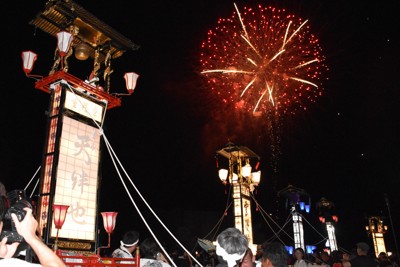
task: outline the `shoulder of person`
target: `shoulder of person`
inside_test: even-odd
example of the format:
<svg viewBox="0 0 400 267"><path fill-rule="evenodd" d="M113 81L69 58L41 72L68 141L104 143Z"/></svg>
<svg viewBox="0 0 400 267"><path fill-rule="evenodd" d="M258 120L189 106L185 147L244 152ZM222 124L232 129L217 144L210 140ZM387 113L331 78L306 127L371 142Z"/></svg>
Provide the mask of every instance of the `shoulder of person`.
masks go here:
<svg viewBox="0 0 400 267"><path fill-rule="evenodd" d="M150 259L142 258L140 260L140 267L172 267L169 264L161 260Z"/></svg>
<svg viewBox="0 0 400 267"><path fill-rule="evenodd" d="M123 252L119 249L117 249L112 252L112 257L119 257L119 255L123 254L120 252Z"/></svg>
<svg viewBox="0 0 400 267"><path fill-rule="evenodd" d="M116 249L111 253L115 254L113 253L117 253L122 250L119 248Z"/></svg>
<svg viewBox="0 0 400 267"><path fill-rule="evenodd" d="M151 267L155 265L153 263L157 261L153 259L141 258L140 261L140 267Z"/></svg>
<svg viewBox="0 0 400 267"><path fill-rule="evenodd" d="M306 259L302 259L299 261L299 265L297 266L301 266L302 267L302 266L307 267L308 265L308 261L304 260Z"/></svg>

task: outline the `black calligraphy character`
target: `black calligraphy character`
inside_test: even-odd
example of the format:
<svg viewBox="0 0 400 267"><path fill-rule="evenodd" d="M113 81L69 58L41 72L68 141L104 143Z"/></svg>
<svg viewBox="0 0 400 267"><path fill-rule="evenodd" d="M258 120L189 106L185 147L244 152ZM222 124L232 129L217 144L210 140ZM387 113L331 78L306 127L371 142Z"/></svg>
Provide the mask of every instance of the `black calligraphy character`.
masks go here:
<svg viewBox="0 0 400 267"><path fill-rule="evenodd" d="M75 205L72 206L71 215L73 221L79 224L85 224L85 222L84 217L86 213L86 209L82 206L81 207L78 201Z"/></svg>
<svg viewBox="0 0 400 267"><path fill-rule="evenodd" d="M85 149L90 148L90 143L89 145L90 137L87 135L78 135L77 138L81 141L79 142L75 142L75 148L76 146L79 150L74 154L76 156L82 154L80 153L84 153L84 161L88 166L91 162L91 160L89 152Z"/></svg>
<svg viewBox="0 0 400 267"><path fill-rule="evenodd" d="M80 175L77 171L73 171L73 172L71 176L72 184L72 189L75 189L75 186L77 186L81 188L81 195L83 192L83 188L84 186L88 186L90 185L88 177L88 175L82 170L81 174Z"/></svg>

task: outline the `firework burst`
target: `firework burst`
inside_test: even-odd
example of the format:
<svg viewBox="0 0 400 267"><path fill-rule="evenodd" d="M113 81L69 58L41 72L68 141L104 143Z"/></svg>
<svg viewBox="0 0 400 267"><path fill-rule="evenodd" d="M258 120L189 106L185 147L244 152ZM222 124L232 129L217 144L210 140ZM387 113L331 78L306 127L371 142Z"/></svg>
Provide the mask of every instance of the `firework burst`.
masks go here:
<svg viewBox="0 0 400 267"><path fill-rule="evenodd" d="M220 18L216 28L209 31L207 40L202 43L201 50L201 57L202 73L205 77L210 88L226 103L234 103L235 107L251 112L256 115L272 112L276 114L294 113L300 109L306 109L307 105L314 102L322 93L322 78L324 73L328 68L324 63L325 59L317 38L310 32L308 21L287 13L284 9L279 9L269 6L264 8L260 5L255 8L244 7L241 13L235 4L235 11L231 18Z"/></svg>

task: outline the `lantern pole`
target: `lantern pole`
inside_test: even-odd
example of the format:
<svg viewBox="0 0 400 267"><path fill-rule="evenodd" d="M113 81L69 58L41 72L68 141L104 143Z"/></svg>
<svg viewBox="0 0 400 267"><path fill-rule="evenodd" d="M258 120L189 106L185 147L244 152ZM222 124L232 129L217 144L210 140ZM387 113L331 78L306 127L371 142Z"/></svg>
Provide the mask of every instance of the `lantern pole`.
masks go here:
<svg viewBox="0 0 400 267"><path fill-rule="evenodd" d="M116 223L116 218L118 214L118 212L101 212L101 214L103 218L103 225L105 230L108 234L108 245L106 246L100 247L97 249L97 253L99 257L100 255L100 249L105 248L110 248L111 238L111 233L114 231Z"/></svg>

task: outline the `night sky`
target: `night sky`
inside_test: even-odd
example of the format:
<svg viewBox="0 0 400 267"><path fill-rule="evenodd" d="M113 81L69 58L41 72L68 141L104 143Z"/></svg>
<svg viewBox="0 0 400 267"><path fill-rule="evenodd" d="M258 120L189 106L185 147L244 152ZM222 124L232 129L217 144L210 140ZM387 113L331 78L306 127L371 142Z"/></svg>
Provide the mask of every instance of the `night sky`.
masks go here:
<svg viewBox="0 0 400 267"><path fill-rule="evenodd" d="M365 230L368 216L382 215L390 229L385 236L387 249L395 252L392 225L398 240L400 223L398 191L400 187L399 124L400 71L398 7L394 1L368 3L360 1L236 1L239 8L259 4L283 7L297 16L309 19L312 32L318 36L330 69L326 74L322 97L305 111L283 119L279 135L279 147L272 150L270 134L264 118L257 118L230 110L207 88L200 74L200 46L207 36L207 31L215 28L218 18L231 16L234 11L234 2L223 0L189 2L183 1L113 1L76 1L79 5L141 47L138 51L129 51L111 63L114 69L111 81L111 90L122 91L124 87L123 73L127 71L135 71L140 75L134 95L122 99L122 106L107 112L104 132L127 172L149 204L159 215L172 232L186 240L207 235L223 214L228 199L227 188L220 183L217 173L215 153L229 142L249 147L261 157L262 180L254 195L264 210L282 219L289 211L284 209L284 199L277 198L277 192L290 184L303 189L312 196L312 210L307 219L314 227L326 235L318 220L315 205L323 196L334 203L339 219L336 230L339 247L350 251L358 241L372 242ZM33 74L47 75L51 67L56 40L28 24L43 9L45 1L36 1L10 1L6 3L2 39L3 62L1 83L3 100L1 105L2 129L0 134L2 171L1 180L9 190L25 187L41 164L43 150L49 95L34 88L34 80L26 77L22 70L21 51L34 50L38 55ZM114 242L118 242L120 236L127 228L138 229L145 238L148 232L126 194L105 148L103 154L101 199L100 210L115 210L119 212ZM254 211L255 242L261 242L272 237L272 232L259 214ZM84 63L71 58L70 73L82 79L89 77L92 62ZM306 223L306 244L317 244L321 239ZM147 217L160 237L167 236L153 218ZM131 192L146 216L150 216L136 194ZM221 228L234 225L228 214ZM384 197L386 192L389 202L389 210ZM196 245L187 241L189 250Z"/></svg>

